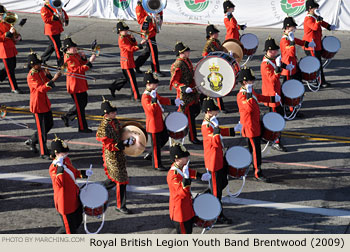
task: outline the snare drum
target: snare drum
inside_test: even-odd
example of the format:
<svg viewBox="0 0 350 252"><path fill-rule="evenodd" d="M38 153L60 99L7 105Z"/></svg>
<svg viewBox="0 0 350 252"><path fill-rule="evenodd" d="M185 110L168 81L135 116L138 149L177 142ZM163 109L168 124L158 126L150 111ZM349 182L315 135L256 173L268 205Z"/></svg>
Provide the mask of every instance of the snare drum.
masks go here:
<svg viewBox="0 0 350 252"><path fill-rule="evenodd" d="M304 86L300 81L292 79L285 82L282 86L282 92L284 95L284 105L287 105L292 107L297 106L301 103L305 90Z"/></svg>
<svg viewBox="0 0 350 252"><path fill-rule="evenodd" d="M312 56L306 56L299 61L299 67L302 73L302 78L307 81L315 81L317 78L317 74L321 66L320 62L316 57Z"/></svg>
<svg viewBox="0 0 350 252"><path fill-rule="evenodd" d="M265 129L264 129L262 137L264 139L267 141L271 141L272 142L276 140L280 135L285 126L285 121L283 117L279 114L275 112L269 112L263 116L263 124Z"/></svg>
<svg viewBox="0 0 350 252"><path fill-rule="evenodd" d="M326 59L330 59L334 57L336 53L340 50L341 46L341 43L339 39L333 36L325 36L322 40L322 46L323 50L322 51L322 57Z"/></svg>
<svg viewBox="0 0 350 252"><path fill-rule="evenodd" d="M188 132L188 121L187 117L184 113L180 112L172 112L166 117L165 121L165 125L168 131L169 136L174 139L184 139Z"/></svg>
<svg viewBox="0 0 350 252"><path fill-rule="evenodd" d="M94 216L99 216L103 214L106 210L108 205L108 192L106 188L100 184L94 183L90 183L83 187L80 191L80 200L83 206L84 213L87 215Z"/></svg>
<svg viewBox="0 0 350 252"><path fill-rule="evenodd" d="M197 64L194 73L194 77L198 90L205 95L214 98L222 97L228 94L235 86L235 82L240 70L240 67L235 58L226 53L222 52L211 52Z"/></svg>
<svg viewBox="0 0 350 252"><path fill-rule="evenodd" d="M198 196L194 199L193 206L194 211L196 215L196 219L195 223L198 227L207 228L211 228L215 223L222 210L221 205L219 201L216 197L211 194L207 193Z"/></svg>
<svg viewBox="0 0 350 252"><path fill-rule="evenodd" d="M247 34L243 34L240 38L240 40L243 45L244 49L243 51L244 55L249 56L255 54L255 53L257 50L259 43L258 37L255 35L251 33L245 33Z"/></svg>
<svg viewBox="0 0 350 252"><path fill-rule="evenodd" d="M244 50L244 46L243 45L239 40L233 39L227 39L229 40L225 40L222 45L224 52L229 53L233 54L232 55L238 63L240 63L244 55L243 50Z"/></svg>
<svg viewBox="0 0 350 252"><path fill-rule="evenodd" d="M228 175L233 177L238 178L246 176L249 170L248 168L252 161L252 156L248 149L240 146L236 146L229 148L226 152L225 157L227 162L229 166Z"/></svg>

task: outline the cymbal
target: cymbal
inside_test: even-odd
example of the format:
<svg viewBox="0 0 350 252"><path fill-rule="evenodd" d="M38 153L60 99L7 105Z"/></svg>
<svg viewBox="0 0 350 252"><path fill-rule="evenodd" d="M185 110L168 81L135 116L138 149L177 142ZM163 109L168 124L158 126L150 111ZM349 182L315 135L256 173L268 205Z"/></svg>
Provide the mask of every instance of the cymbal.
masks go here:
<svg viewBox="0 0 350 252"><path fill-rule="evenodd" d="M144 151L146 147L147 141L147 132L145 135L145 131L143 127L141 128L137 126L129 124L129 125L124 126L122 132L122 140L125 140L131 137L135 138L135 142L132 146L125 147L124 151L125 155L129 156L136 157L142 154Z"/></svg>
<svg viewBox="0 0 350 252"><path fill-rule="evenodd" d="M243 45L239 40L233 39L227 39L229 40L225 40L222 45L224 49L224 52L229 53L227 52L232 52L232 54L235 59L238 63L240 63L243 57Z"/></svg>

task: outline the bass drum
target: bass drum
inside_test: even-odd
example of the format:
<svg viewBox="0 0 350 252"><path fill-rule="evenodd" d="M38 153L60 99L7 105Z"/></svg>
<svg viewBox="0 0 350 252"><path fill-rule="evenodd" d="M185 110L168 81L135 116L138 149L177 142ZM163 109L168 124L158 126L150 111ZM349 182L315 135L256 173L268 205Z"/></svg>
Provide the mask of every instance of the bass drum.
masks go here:
<svg viewBox="0 0 350 252"><path fill-rule="evenodd" d="M240 67L235 58L231 56L227 53L221 52L212 52L202 59L196 66L194 74L194 77L196 84L198 90L205 95L213 98L217 98L225 96L230 93L235 86L237 77L240 71Z"/></svg>

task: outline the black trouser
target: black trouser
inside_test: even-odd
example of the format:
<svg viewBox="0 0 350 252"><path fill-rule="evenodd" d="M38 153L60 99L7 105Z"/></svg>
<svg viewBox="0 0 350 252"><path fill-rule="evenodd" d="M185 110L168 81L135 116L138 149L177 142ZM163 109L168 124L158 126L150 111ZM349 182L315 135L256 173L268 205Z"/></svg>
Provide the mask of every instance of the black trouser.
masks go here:
<svg viewBox="0 0 350 252"><path fill-rule="evenodd" d="M223 98L221 97L219 98L217 98L217 103L220 110L225 110L224 101L223 103Z"/></svg>
<svg viewBox="0 0 350 252"><path fill-rule="evenodd" d="M156 133L148 133L151 139L152 151L152 167L154 168L158 168L162 166L161 157L161 149L167 142L169 138L169 136L166 128L164 124L164 128L163 131Z"/></svg>
<svg viewBox="0 0 350 252"><path fill-rule="evenodd" d="M67 117L72 121L73 121L76 115L78 119L79 129L80 130L84 130L88 128L87 122L85 116L85 108L87 105L88 100L88 96L87 92L82 92L84 93L77 93L71 94L71 98L72 97L75 104L65 115Z"/></svg>
<svg viewBox="0 0 350 252"><path fill-rule="evenodd" d="M63 53L60 49L61 49L61 45L60 34L56 34L58 35L50 35L46 36L49 38L49 45L46 49L43 55L41 56L42 60L44 63L48 61L52 53L55 51L56 55L57 63L58 66L61 66L63 63L64 62Z"/></svg>
<svg viewBox="0 0 350 252"><path fill-rule="evenodd" d="M151 54L152 63L151 65L153 73L154 72L160 72L159 62L158 57L158 49L156 43L156 37L151 37L153 38L149 38L146 44L145 43L146 47L141 55L137 58L135 62L136 68L140 68L146 61L149 57Z"/></svg>
<svg viewBox="0 0 350 252"><path fill-rule="evenodd" d="M9 58L4 58L3 60L4 66L5 68L1 70L0 75L0 79L1 81L5 80L6 76L7 75L9 79L9 83L12 91L13 90L19 89L18 88L17 82L15 74L16 62L16 56L13 57Z"/></svg>
<svg viewBox="0 0 350 252"><path fill-rule="evenodd" d="M223 168L213 173L209 171L210 175L211 173L210 185L210 189L212 194L219 199L220 203L221 202L222 194L222 192L227 185L228 183L227 175L228 173L228 168L225 158Z"/></svg>
<svg viewBox="0 0 350 252"><path fill-rule="evenodd" d="M283 78L283 83L287 81L288 80L293 80L291 79L298 80L301 82L302 82L302 74L300 70L301 69L297 69L297 72L293 75L288 76L288 77L284 75Z"/></svg>
<svg viewBox="0 0 350 252"><path fill-rule="evenodd" d="M254 175L256 177L260 177L262 174L261 166L262 162L261 153L261 140L260 136L256 137L247 138L248 146L249 150L252 155L253 159Z"/></svg>
<svg viewBox="0 0 350 252"><path fill-rule="evenodd" d="M193 217L193 218L185 222L178 222L171 220L171 221L175 227L177 232L177 234L192 234L193 226L195 217Z"/></svg>
<svg viewBox="0 0 350 252"><path fill-rule="evenodd" d="M321 68L320 66L321 76L321 84L324 84L326 82L323 70L322 63L322 59L321 54L322 56L322 50L318 50L320 51L315 51L315 57L319 60L320 64ZM305 54L308 56L312 56L311 51L305 50Z"/></svg>
<svg viewBox="0 0 350 252"><path fill-rule="evenodd" d="M76 234L77 232L77 230L81 224L83 219L82 216L82 206L80 205L75 212L71 213L72 214L62 215L60 214L62 222L63 222L63 227L62 227L55 233L58 234Z"/></svg>
<svg viewBox="0 0 350 252"><path fill-rule="evenodd" d="M134 100L141 99L141 97L138 89L138 85L137 83L134 69L122 69L123 74L127 80L130 84L131 88L131 96L134 96Z"/></svg>
<svg viewBox="0 0 350 252"><path fill-rule="evenodd" d="M197 138L196 123L195 119L200 113L200 104L198 103L196 103L189 106L189 111L187 114L187 116L189 124L189 140L192 141Z"/></svg>
<svg viewBox="0 0 350 252"><path fill-rule="evenodd" d="M115 183L115 182L109 179L107 179L103 182L103 186L108 190L112 189L115 185L116 187L116 207L120 209L126 207L126 184Z"/></svg>
<svg viewBox="0 0 350 252"><path fill-rule="evenodd" d="M37 130L31 137L32 143L33 144L38 144L39 142L40 150L40 155L47 155L49 154L46 143L47 141L47 135L53 126L54 122L53 121L52 111L49 111L45 113L35 113L34 116L36 124Z"/></svg>

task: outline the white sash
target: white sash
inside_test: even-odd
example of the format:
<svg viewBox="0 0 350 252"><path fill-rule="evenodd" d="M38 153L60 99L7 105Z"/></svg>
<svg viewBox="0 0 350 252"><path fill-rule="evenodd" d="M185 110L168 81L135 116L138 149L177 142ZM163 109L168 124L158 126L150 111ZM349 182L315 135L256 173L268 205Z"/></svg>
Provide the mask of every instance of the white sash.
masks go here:
<svg viewBox="0 0 350 252"><path fill-rule="evenodd" d="M63 165L64 171L69 174L69 175L75 184L79 187L78 183L77 183L74 175L72 171L64 164Z"/></svg>
<svg viewBox="0 0 350 252"><path fill-rule="evenodd" d="M277 66L270 60L266 58L265 59L264 57L263 62L267 62L273 66L275 70Z"/></svg>
<svg viewBox="0 0 350 252"><path fill-rule="evenodd" d="M174 166L172 166L170 170L176 170L183 178L184 176L184 175L182 171L178 168Z"/></svg>

